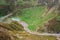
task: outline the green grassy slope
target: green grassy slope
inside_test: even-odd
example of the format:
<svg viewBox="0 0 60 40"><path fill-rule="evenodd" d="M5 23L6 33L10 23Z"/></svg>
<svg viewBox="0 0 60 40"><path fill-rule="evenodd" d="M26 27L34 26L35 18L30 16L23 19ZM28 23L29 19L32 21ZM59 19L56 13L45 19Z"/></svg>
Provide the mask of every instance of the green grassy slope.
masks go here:
<svg viewBox="0 0 60 40"><path fill-rule="evenodd" d="M45 21L47 21L56 15L54 12L53 14L51 13L44 17L42 17L42 15L45 11L45 7L43 6L40 7L36 7L23 9L24 14L20 15L20 17L21 19L29 24L29 27L28 28L32 30L35 30L38 25L42 25Z"/></svg>
<svg viewBox="0 0 60 40"><path fill-rule="evenodd" d="M23 10L24 14L20 16L21 19L29 24L30 27L28 28L35 30L36 23L37 25L38 23L41 18L42 13L44 13L45 9L45 7L34 7L32 8L28 8ZM43 11L43 9L44 9L44 10Z"/></svg>

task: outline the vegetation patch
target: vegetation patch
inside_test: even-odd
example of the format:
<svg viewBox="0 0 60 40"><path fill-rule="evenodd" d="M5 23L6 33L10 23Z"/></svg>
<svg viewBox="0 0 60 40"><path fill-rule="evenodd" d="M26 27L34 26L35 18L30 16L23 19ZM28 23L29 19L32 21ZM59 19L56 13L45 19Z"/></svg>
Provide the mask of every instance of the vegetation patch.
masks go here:
<svg viewBox="0 0 60 40"><path fill-rule="evenodd" d="M35 7L23 9L23 13L24 14L20 15L21 20L22 20L28 23L29 26L27 27L32 30L36 30L36 27L40 25L40 28L42 24L47 21L48 23L49 19L53 18L56 14L57 13L51 14L53 13L50 13L44 17L42 17L42 16L46 9L45 10L45 6L38 6L40 7ZM53 17L53 15L54 15L54 16Z"/></svg>

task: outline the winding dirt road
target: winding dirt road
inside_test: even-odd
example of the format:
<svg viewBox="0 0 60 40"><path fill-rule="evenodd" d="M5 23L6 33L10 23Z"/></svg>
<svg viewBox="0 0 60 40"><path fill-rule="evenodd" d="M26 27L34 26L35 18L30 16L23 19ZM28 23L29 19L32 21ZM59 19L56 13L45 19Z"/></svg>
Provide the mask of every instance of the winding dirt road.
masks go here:
<svg viewBox="0 0 60 40"><path fill-rule="evenodd" d="M28 27L28 24L22 21L17 22L23 26L25 31L30 33L33 34L40 35L51 36L56 36L60 37L60 34L56 34L46 33L40 33L31 31Z"/></svg>

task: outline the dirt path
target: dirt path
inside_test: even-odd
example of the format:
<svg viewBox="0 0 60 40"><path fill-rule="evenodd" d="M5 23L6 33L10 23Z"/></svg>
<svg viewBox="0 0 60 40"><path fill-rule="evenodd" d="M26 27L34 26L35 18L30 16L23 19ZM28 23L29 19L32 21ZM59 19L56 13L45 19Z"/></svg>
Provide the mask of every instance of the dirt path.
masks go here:
<svg viewBox="0 0 60 40"><path fill-rule="evenodd" d="M6 18L7 18L13 14L11 13L7 14L9 15L5 15L5 16L0 18L0 22L1 22Z"/></svg>
<svg viewBox="0 0 60 40"><path fill-rule="evenodd" d="M51 36L60 36L60 34L56 34L44 33L40 33L31 31L28 27L28 24L26 22L22 21L18 22L20 24L23 26L25 31L31 33L31 34L40 35Z"/></svg>
<svg viewBox="0 0 60 40"><path fill-rule="evenodd" d="M26 22L22 21L19 21L17 22L23 26L25 31L31 34L39 35L44 36L55 36L57 40L60 40L60 37L59 39L60 35L60 34L56 34L44 33L33 32L28 28L28 24ZM17 37L20 38L22 38L18 35L20 34L16 34Z"/></svg>

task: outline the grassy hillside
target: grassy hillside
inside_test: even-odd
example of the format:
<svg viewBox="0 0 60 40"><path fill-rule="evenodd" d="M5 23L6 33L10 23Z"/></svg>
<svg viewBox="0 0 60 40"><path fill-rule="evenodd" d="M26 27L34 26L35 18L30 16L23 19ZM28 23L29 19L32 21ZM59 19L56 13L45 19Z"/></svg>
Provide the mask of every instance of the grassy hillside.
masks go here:
<svg viewBox="0 0 60 40"><path fill-rule="evenodd" d="M29 24L29 28L35 30L35 26L37 25L40 19L42 19L41 16L43 12L44 14L45 8L46 7L41 7L43 6L39 7L35 7L23 9L23 13L25 14L20 15L20 17L21 19ZM44 9L44 10L43 11L43 9Z"/></svg>
<svg viewBox="0 0 60 40"><path fill-rule="evenodd" d="M32 30L35 30L37 26L39 26L40 24L40 26L45 22L54 17L56 15L53 11L53 15L52 13L49 13L47 16L43 17L42 16L42 15L45 11L45 9L46 11L45 6L41 6L39 7L35 7L23 9L23 13L25 14L20 15L21 20L22 20L28 23L29 24L28 28Z"/></svg>

